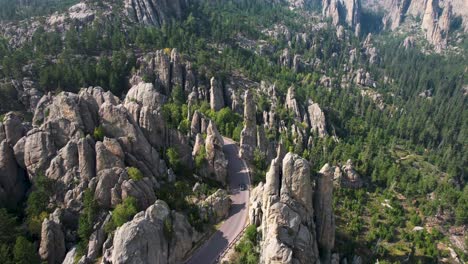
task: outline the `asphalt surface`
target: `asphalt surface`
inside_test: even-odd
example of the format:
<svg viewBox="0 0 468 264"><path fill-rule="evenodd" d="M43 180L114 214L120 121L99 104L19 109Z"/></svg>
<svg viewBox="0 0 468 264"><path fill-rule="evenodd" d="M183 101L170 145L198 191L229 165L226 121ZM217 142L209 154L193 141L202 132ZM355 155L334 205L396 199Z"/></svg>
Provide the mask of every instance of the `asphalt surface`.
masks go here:
<svg viewBox="0 0 468 264"><path fill-rule="evenodd" d="M210 264L218 262L218 256L226 250L228 246L242 231L246 223L248 215L247 207L249 199L249 191L248 187L250 184L248 170L245 163L238 155L239 150L235 142L228 138L224 138L224 145L223 150L228 160L228 183L231 195L232 204L230 209L228 218L223 222L221 226L209 240L198 249L186 263L189 264ZM240 191L239 184L243 184L247 187L245 191Z"/></svg>

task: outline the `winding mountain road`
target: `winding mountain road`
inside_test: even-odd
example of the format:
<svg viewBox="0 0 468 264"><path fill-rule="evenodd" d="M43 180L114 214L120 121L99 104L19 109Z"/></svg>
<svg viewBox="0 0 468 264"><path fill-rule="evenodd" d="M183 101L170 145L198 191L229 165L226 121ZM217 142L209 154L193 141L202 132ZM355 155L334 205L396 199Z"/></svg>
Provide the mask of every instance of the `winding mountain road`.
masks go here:
<svg viewBox="0 0 468 264"><path fill-rule="evenodd" d="M211 264L217 262L219 257L244 229L248 216L249 189L250 181L248 169L244 160L241 159L238 154L239 152L237 145L233 140L224 137L224 145L223 150L228 160L228 182L232 203L229 213L228 218L223 222L221 226L210 239L205 242L192 256L186 263L189 264ZM247 187L245 191L241 191L239 187L241 183Z"/></svg>

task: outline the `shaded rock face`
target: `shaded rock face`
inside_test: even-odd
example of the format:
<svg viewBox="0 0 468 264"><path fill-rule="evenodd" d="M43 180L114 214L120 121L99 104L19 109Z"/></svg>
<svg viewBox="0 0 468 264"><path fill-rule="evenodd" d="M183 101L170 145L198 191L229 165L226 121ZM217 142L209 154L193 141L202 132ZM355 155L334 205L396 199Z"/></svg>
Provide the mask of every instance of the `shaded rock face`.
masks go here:
<svg viewBox="0 0 468 264"><path fill-rule="evenodd" d="M243 159L247 160L249 162L253 160L254 152L255 148L257 145L257 136L256 113L256 106L254 100L254 95L252 90L246 90L244 98L244 127L241 133L240 145L239 156Z"/></svg>
<svg viewBox="0 0 468 264"><path fill-rule="evenodd" d="M229 210L232 202L226 190L219 189L213 194L206 198L201 204L200 208L202 219L210 219L210 222L217 223L228 216Z"/></svg>
<svg viewBox="0 0 468 264"><path fill-rule="evenodd" d="M111 246L104 252L103 263L110 263L114 264L123 263L127 264L152 263L156 264L175 263L180 263L192 246L192 241L197 234L192 228L185 217L177 212L171 211L165 202L158 200L144 211L137 214L133 219L117 229ZM167 226L173 226L172 231L167 229Z"/></svg>
<svg viewBox="0 0 468 264"><path fill-rule="evenodd" d="M334 245L334 228L335 230L332 202L333 174L328 178L321 174L316 180L314 192L309 163L295 154L289 153L283 157L282 151L278 151L278 157L273 160L266 176L265 184L260 183L251 193L249 212L250 223L259 226L262 232L262 238L260 244L261 263L318 263L322 260L330 259L330 252Z"/></svg>
<svg viewBox="0 0 468 264"><path fill-rule="evenodd" d="M360 36L361 26L360 22L361 12L361 8L360 1L356 0L322 0L322 14L324 17L331 18L333 25L337 26L340 24L345 24L354 29L356 36Z"/></svg>
<svg viewBox="0 0 468 264"><path fill-rule="evenodd" d="M333 210L333 188L334 170L327 163L320 171L317 178L314 196L314 207L316 215L316 228L318 245L321 257L322 263L329 263L331 258L331 250L333 249L335 240L335 220Z"/></svg>
<svg viewBox="0 0 468 264"><path fill-rule="evenodd" d="M13 148L8 144L6 140L3 140L0 144L0 206L5 207L13 206L22 200L26 191L26 177L23 169L18 166L15 159Z"/></svg>
<svg viewBox="0 0 468 264"><path fill-rule="evenodd" d="M183 17L183 12L187 5L185 0L151 0L147 1L141 0L125 0L124 4L127 16L131 19L139 23L147 25L162 26L163 23L167 23L172 19L179 19Z"/></svg>

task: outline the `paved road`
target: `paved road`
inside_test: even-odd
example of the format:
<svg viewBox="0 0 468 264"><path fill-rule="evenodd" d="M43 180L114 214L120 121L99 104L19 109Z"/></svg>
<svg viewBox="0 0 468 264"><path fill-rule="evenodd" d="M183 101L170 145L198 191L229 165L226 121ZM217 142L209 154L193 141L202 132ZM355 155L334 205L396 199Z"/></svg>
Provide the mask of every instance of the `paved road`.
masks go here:
<svg viewBox="0 0 468 264"><path fill-rule="evenodd" d="M230 209L229 215L218 230L205 244L200 247L188 261L187 264L211 264L216 262L218 257L238 235L243 229L247 220L248 214L247 208L249 197L249 192L248 188L244 191L239 191L239 184L244 184L248 187L250 183L248 171L243 160L238 157L238 148L234 141L225 137L224 139L225 144L223 150L229 162L228 165L228 184L230 188L231 194L232 205Z"/></svg>

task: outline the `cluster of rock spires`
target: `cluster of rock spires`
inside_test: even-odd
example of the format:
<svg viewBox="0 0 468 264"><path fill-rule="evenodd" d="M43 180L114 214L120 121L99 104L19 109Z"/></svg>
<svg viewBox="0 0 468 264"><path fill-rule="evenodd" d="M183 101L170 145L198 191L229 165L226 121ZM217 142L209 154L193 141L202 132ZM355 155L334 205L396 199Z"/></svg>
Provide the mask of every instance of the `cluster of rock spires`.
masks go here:
<svg viewBox="0 0 468 264"><path fill-rule="evenodd" d="M428 42L434 45L436 51L439 52L447 48L448 36L449 38L450 25L455 16L460 16L462 20L462 26L466 32L468 29L468 4L466 1L454 0L443 1L439 2L439 0L395 0L383 4L388 11L383 18L383 22L384 28L394 31L398 29L405 19L410 16L415 17L421 17L421 22L420 26ZM409 40L405 47L409 46Z"/></svg>
<svg viewBox="0 0 468 264"><path fill-rule="evenodd" d="M335 232L334 216L332 206L333 174L327 170L327 164L316 179L311 179L310 165L307 161L292 153L284 154L280 148L277 157L272 161L267 175L265 184L261 183L252 191L249 210L249 222L258 226L262 235L260 242L260 257L261 263L311 263L330 262L331 253L334 246Z"/></svg>
<svg viewBox="0 0 468 264"><path fill-rule="evenodd" d="M139 263L146 259L153 263L179 263L192 246L192 241L200 238L181 213L171 212L163 202L157 200L155 193L162 183L175 181L175 175L162 158L159 151L171 147L177 149L182 164L190 169L193 165L192 150L189 136L167 127L161 113L161 108L167 97L148 83L141 83L131 88L123 101L98 87L83 88L78 94L63 92L55 96L47 94L38 102L32 125L22 122L22 118L14 113L8 113L0 124L0 201L2 205L15 204L22 200L26 193L29 182L34 182L41 174L54 182L50 204L56 210L42 224L40 256L49 263L61 263L67 251L71 254L76 254L74 247L77 241L76 232L78 217L83 207L83 196L86 190L90 191L100 208L104 211L94 228L94 232L90 239L88 250L79 263L87 263L97 257L99 251L104 253L103 263ZM209 121L208 126L200 130L198 136L205 128L207 133L206 154L210 175L225 183L227 162L222 151L223 141L213 122ZM129 196L136 198L138 210L147 209L145 213L141 213L131 222L118 229L114 238L106 236L103 230L105 223L109 221L109 211ZM218 192L200 205L208 219L219 219L225 216L229 208L230 200L226 193ZM174 231L170 239L161 235L161 221L172 221ZM141 251L138 256L132 253L145 243L152 247L159 247L160 251L154 252ZM127 171L129 167L137 168L144 176L142 180L131 179ZM102 141L91 136L99 127L105 136ZM73 257L67 257L68 263L73 263ZM155 256L159 262L153 262Z"/></svg>
<svg viewBox="0 0 468 264"><path fill-rule="evenodd" d="M206 163L203 163L201 167L197 169L200 176L213 179L223 184L226 184L227 176L227 166L228 162L223 151L224 141L221 135L218 131L213 121L197 111L195 111L192 119L191 128L191 132L192 137L195 137L195 142L192 154L195 158L202 150L206 155ZM202 136L206 134L206 139Z"/></svg>
<svg viewBox="0 0 468 264"><path fill-rule="evenodd" d="M332 24L336 26L341 25L346 25L353 29L356 36L359 36L361 32L361 5L359 0L322 0L322 14L324 17L331 18Z"/></svg>

